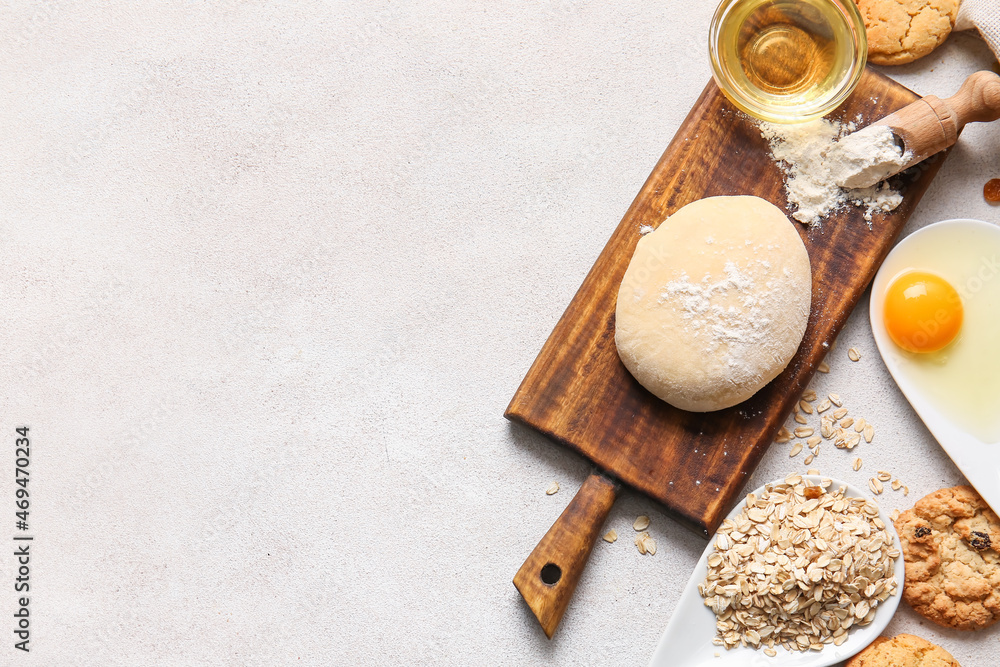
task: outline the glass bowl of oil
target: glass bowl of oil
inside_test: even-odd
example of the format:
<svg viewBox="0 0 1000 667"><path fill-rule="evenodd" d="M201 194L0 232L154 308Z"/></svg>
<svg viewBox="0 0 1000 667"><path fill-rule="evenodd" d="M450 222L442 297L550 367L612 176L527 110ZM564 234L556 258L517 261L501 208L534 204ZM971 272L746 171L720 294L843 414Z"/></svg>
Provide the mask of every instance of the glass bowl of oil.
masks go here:
<svg viewBox="0 0 1000 667"><path fill-rule="evenodd" d="M863 18L853 0L723 0L716 11L710 27L709 48L714 77L726 97L741 110L763 120L784 123L806 122L830 113L848 97L859 81L866 63L867 43Z"/></svg>

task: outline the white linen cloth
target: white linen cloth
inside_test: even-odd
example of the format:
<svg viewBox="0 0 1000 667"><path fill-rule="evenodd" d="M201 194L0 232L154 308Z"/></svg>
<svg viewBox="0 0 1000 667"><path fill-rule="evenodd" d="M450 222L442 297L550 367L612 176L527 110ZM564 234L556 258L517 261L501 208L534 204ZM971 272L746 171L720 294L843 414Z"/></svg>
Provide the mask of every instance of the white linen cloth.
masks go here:
<svg viewBox="0 0 1000 667"><path fill-rule="evenodd" d="M961 30L978 29L981 35L1000 60L1000 2L996 0L964 0L960 7L956 23L955 30Z"/></svg>

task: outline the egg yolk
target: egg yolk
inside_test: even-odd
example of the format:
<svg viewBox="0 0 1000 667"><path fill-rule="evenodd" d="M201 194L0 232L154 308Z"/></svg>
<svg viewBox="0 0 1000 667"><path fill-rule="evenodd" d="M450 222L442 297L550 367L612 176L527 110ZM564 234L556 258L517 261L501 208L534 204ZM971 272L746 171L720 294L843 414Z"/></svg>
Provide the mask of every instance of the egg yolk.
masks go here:
<svg viewBox="0 0 1000 667"><path fill-rule="evenodd" d="M889 286L885 294L884 319L888 334L898 346L910 352L923 353L940 350L953 341L961 329L964 313L961 298L953 286L937 275L919 271L909 271L897 277Z"/></svg>

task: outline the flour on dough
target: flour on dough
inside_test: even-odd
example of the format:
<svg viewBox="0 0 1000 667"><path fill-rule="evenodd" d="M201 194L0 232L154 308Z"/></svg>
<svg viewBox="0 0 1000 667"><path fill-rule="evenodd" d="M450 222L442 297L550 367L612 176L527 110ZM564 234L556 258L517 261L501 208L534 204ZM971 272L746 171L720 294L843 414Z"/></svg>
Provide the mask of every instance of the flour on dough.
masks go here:
<svg viewBox="0 0 1000 667"><path fill-rule="evenodd" d="M654 231L642 236L620 286L616 314L616 343L621 360L637 380L652 393L678 408L700 412L726 408L746 400L780 373L794 355L805 331L811 300L811 273L808 256L794 226L777 207L755 196L711 197L690 203L673 214Z"/></svg>

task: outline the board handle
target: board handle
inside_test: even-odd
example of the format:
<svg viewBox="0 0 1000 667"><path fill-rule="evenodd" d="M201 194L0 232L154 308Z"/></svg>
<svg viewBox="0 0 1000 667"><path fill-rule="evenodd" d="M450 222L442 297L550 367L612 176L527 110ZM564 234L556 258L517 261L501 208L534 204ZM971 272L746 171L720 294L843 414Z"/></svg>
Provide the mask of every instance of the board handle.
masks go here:
<svg viewBox="0 0 1000 667"><path fill-rule="evenodd" d="M538 620L547 637L551 639L567 607L598 536L616 498L619 484L596 471L588 477L571 502L537 545L513 578L513 583Z"/></svg>

